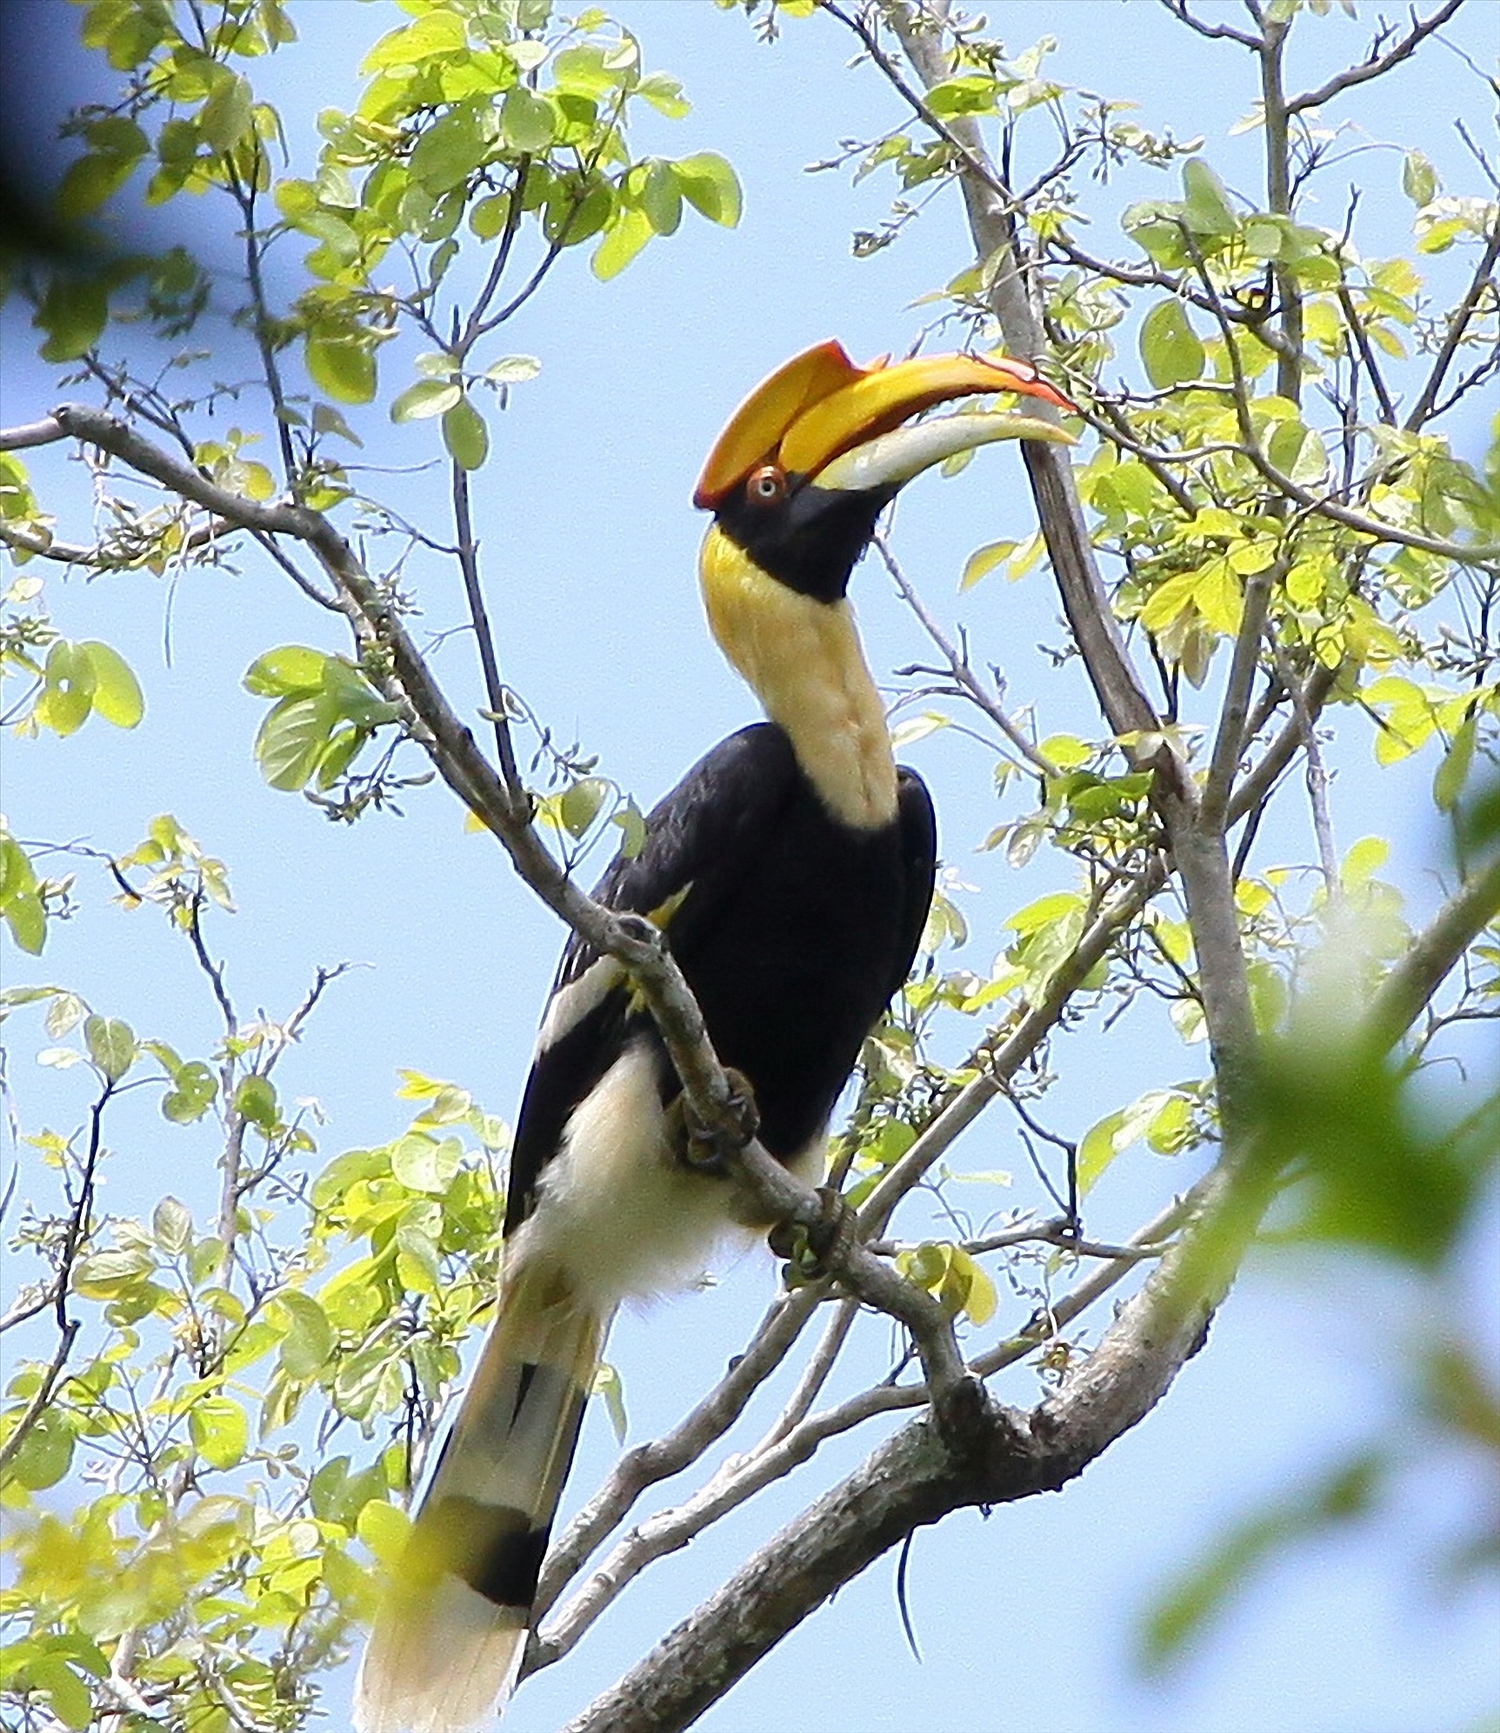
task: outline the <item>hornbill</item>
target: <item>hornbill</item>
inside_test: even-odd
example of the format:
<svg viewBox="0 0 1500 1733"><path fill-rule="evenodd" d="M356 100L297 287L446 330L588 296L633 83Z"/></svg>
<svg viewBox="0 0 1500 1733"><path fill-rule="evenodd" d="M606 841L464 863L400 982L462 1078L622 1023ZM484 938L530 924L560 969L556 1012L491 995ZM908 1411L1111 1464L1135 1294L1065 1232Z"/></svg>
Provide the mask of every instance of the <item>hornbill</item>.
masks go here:
<svg viewBox="0 0 1500 1733"><path fill-rule="evenodd" d="M699 558L703 595L714 636L770 717L722 741L648 816L643 847L611 864L594 895L657 923L700 1006L717 1056L749 1085L764 1148L811 1184L821 1176L828 1119L865 1039L908 973L931 900L937 842L932 804L920 777L893 761L883 704L864 660L845 589L882 510L913 475L960 451L1011 437L1067 440L1054 424L1011 413L958 414L905 426L919 412L966 394L1012 392L1071 407L1026 364L1000 356L944 355L857 367L834 341L789 360L749 396L711 450L694 499L714 515ZM701 1271L719 1243L759 1226L729 1179L689 1160L679 1085L653 1023L619 963L575 939L567 948L541 1027L512 1148L498 1314L376 1623L357 1686L356 1723L363 1733L451 1733L477 1725L511 1688L522 1657L542 1558L611 1316L622 1301L675 1289Z"/></svg>

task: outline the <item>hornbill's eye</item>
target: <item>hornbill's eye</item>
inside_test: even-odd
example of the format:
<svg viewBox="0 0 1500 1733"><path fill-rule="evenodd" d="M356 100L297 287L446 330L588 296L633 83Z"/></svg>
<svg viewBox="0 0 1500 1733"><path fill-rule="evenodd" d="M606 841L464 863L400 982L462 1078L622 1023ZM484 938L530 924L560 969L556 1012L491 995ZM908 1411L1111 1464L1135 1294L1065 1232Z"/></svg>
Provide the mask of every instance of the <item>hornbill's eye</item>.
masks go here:
<svg viewBox="0 0 1500 1733"><path fill-rule="evenodd" d="M776 503L784 497L786 489L785 474L776 464L766 464L755 470L746 481L746 493L749 500L762 504Z"/></svg>

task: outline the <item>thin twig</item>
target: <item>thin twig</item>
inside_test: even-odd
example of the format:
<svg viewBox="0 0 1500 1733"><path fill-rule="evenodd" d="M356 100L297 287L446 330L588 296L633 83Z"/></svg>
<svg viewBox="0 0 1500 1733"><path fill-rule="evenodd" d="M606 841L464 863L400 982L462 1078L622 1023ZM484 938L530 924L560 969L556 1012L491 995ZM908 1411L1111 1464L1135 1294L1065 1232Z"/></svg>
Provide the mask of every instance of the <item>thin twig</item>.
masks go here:
<svg viewBox="0 0 1500 1733"><path fill-rule="evenodd" d="M1407 35L1383 54L1372 53L1364 62L1332 76L1322 85L1287 100L1286 111L1289 115L1322 106L1344 91L1382 76L1412 56L1423 41L1458 12L1465 0L1446 0L1437 11L1424 20L1416 20L1413 10L1413 27Z"/></svg>

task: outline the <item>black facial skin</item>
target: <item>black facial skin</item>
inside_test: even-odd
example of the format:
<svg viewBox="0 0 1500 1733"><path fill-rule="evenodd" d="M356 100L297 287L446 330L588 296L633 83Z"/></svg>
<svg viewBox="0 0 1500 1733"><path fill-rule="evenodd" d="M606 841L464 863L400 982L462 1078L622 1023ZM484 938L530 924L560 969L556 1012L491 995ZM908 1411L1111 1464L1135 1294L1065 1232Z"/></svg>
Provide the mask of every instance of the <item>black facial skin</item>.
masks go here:
<svg viewBox="0 0 1500 1733"><path fill-rule="evenodd" d="M878 516L898 491L897 487L860 492L825 490L797 474L787 475L776 498L760 497L754 488L766 471L760 471L737 487L717 506L716 519L723 532L752 558L760 569L798 592L828 603L843 599L852 570L871 539Z"/></svg>

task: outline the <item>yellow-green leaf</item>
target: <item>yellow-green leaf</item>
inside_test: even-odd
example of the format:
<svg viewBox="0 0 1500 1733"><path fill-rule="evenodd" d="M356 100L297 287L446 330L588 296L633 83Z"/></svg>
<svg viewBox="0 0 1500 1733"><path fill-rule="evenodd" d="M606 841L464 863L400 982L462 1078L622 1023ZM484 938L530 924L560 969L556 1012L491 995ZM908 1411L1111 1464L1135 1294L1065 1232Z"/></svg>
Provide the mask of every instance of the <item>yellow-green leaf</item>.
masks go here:
<svg viewBox="0 0 1500 1733"><path fill-rule="evenodd" d="M425 379L417 382L399 394L390 407L390 419L397 424L441 415L458 403L462 395L461 387L451 380Z"/></svg>
<svg viewBox="0 0 1500 1733"><path fill-rule="evenodd" d="M131 730L140 723L144 714L144 700L140 686L132 670L115 649L99 641L85 641L76 647L87 656L95 675L91 706L96 712L118 727Z"/></svg>
<svg viewBox="0 0 1500 1733"><path fill-rule="evenodd" d="M449 454L459 466L468 472L481 468L488 457L489 439L484 418L467 397L462 397L444 412L442 420L444 441Z"/></svg>
<svg viewBox="0 0 1500 1733"><path fill-rule="evenodd" d="M111 1082L117 1082L128 1073L137 1056L137 1043L130 1025L123 1020L91 1015L84 1022L85 1043L91 1059Z"/></svg>
<svg viewBox="0 0 1500 1733"><path fill-rule="evenodd" d="M590 263L594 274L600 281L608 281L623 271L648 243L654 232L645 214L634 208L622 207L616 214L594 254Z"/></svg>
<svg viewBox="0 0 1500 1733"><path fill-rule="evenodd" d="M34 709L35 721L63 736L71 735L83 724L92 709L96 678L92 659L82 646L59 638L50 648L44 670L44 690Z"/></svg>
<svg viewBox="0 0 1500 1733"><path fill-rule="evenodd" d="M507 143L516 151L536 155L546 152L555 135L555 115L551 103L544 97L523 86L516 86L505 95L501 110L501 125Z"/></svg>
<svg viewBox="0 0 1500 1733"><path fill-rule="evenodd" d="M967 591L1014 552L1018 544L1012 540L1000 540L982 546L970 554L963 567L960 582L960 591Z"/></svg>
<svg viewBox="0 0 1500 1733"><path fill-rule="evenodd" d="M1172 297L1159 303L1146 315L1141 327L1139 341L1140 352L1152 384L1160 389L1197 380L1202 374L1206 357L1204 345L1192 328L1180 301Z"/></svg>
<svg viewBox="0 0 1500 1733"><path fill-rule="evenodd" d="M243 1459L248 1443L249 1431L247 1418L242 1406L223 1395L202 1397L193 1402L189 1412L189 1430L194 1443L204 1458L215 1468L226 1469L234 1467Z"/></svg>
<svg viewBox="0 0 1500 1733"><path fill-rule="evenodd" d="M360 336L342 328L314 328L306 337L305 356L309 375L319 389L339 402L354 404L368 403L375 396L377 381L375 357L367 341Z"/></svg>
<svg viewBox="0 0 1500 1733"><path fill-rule="evenodd" d="M682 195L709 220L727 227L737 227L742 213L743 199L740 183L731 165L718 153L705 152L676 160L671 166Z"/></svg>

